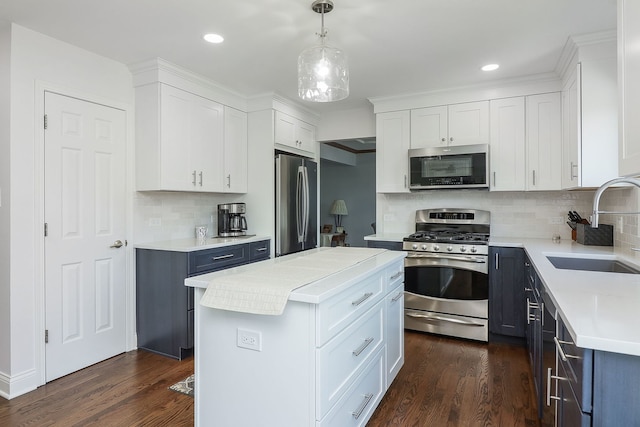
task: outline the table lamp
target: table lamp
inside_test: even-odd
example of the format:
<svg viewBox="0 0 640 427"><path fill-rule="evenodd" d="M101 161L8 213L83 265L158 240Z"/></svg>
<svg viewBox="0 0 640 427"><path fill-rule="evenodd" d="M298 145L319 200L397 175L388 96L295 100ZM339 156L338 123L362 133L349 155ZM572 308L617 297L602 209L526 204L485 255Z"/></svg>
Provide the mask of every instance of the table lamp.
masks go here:
<svg viewBox="0 0 640 427"><path fill-rule="evenodd" d="M337 199L339 200L334 200L331 206L330 210L330 214L334 215L336 228L336 233L343 233L344 229L341 224L342 216L347 215L348 213L346 205L344 200Z"/></svg>

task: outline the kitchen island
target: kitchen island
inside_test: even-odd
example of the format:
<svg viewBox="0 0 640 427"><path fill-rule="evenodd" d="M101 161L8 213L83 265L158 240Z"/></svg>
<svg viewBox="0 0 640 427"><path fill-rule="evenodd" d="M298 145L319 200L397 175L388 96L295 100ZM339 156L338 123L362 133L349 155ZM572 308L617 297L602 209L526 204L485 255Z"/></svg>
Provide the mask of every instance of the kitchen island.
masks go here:
<svg viewBox="0 0 640 427"><path fill-rule="evenodd" d="M195 425L200 426L270 425L277 426L360 426L365 425L404 362L403 283L405 253L378 249L336 247L315 249L236 268L187 278L184 285L195 288ZM338 272L328 268L329 273L314 280L290 291L281 315L256 314L202 306L200 302L210 286L240 277L263 277L267 287L274 271L283 270L283 282L290 279L284 274L293 263L311 265L332 255L339 259L348 259L354 253L360 255L354 263L346 263ZM322 262L316 264L316 270L322 271Z"/></svg>

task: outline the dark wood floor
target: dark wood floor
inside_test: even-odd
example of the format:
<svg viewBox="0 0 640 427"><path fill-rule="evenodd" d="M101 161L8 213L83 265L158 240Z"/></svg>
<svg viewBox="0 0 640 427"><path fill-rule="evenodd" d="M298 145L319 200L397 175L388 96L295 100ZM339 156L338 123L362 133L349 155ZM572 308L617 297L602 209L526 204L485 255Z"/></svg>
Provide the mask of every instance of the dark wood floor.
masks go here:
<svg viewBox="0 0 640 427"><path fill-rule="evenodd" d="M532 388L532 381L525 349L517 346L496 343L488 344L465 341L407 331L405 335L405 364L368 424L369 427L388 426L509 426L538 426ZM124 354L52 382L35 391L8 401L0 398L0 426L193 426L193 398L168 390L170 385L183 379L193 372L193 359L178 361L143 351L136 351Z"/></svg>

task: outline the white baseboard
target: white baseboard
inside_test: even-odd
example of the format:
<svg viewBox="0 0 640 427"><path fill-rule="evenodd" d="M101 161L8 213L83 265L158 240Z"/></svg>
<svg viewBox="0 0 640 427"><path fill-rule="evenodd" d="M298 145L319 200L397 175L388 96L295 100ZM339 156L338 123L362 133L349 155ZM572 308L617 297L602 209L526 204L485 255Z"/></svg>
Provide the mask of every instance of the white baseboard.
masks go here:
<svg viewBox="0 0 640 427"><path fill-rule="evenodd" d="M37 388L37 378L35 369L32 369L14 376L10 376L0 372L0 397L2 397L9 400L34 390Z"/></svg>

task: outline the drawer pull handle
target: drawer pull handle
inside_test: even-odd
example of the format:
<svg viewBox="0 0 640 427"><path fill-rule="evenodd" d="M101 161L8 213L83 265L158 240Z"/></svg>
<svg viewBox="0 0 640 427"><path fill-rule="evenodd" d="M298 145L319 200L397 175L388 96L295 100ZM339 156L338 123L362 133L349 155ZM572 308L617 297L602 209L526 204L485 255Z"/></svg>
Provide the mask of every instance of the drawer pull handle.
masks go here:
<svg viewBox="0 0 640 427"><path fill-rule="evenodd" d="M352 302L353 307L354 306L357 306L361 304L373 295L372 291L368 293L365 293L362 297L357 300Z"/></svg>
<svg viewBox="0 0 640 427"><path fill-rule="evenodd" d="M370 337L366 339L362 345L355 350L352 351L352 354L357 357L358 356L372 343L374 339L373 337Z"/></svg>
<svg viewBox="0 0 640 427"><path fill-rule="evenodd" d="M546 404L547 406L551 406L551 400L558 400L558 401L562 400L560 397L551 395L551 381L552 379L559 380L566 380L566 378L552 375L552 369L550 366L547 371L547 393Z"/></svg>
<svg viewBox="0 0 640 427"><path fill-rule="evenodd" d="M263 252L267 250L267 248L265 247L260 247L262 248L258 248L257 251L259 252Z"/></svg>
<svg viewBox="0 0 640 427"><path fill-rule="evenodd" d="M535 313L531 315L531 309L538 309L539 307L538 303L532 303L527 297L527 324L529 325L531 321L536 321L537 317Z"/></svg>
<svg viewBox="0 0 640 427"><path fill-rule="evenodd" d="M217 256L212 258L213 261L222 260L222 259L226 259L234 257L234 254L226 254L228 255Z"/></svg>
<svg viewBox="0 0 640 427"><path fill-rule="evenodd" d="M402 271L398 271L397 273L393 275L390 279L392 281L398 278L399 277L401 277L403 273Z"/></svg>
<svg viewBox="0 0 640 427"><path fill-rule="evenodd" d="M578 359L580 358L579 356L571 355L566 354L562 348L561 344L566 344L573 345L573 343L572 342L562 341L557 339L559 338L555 337L554 336L554 341L555 343L562 361L566 362L568 358Z"/></svg>
<svg viewBox="0 0 640 427"><path fill-rule="evenodd" d="M353 418L357 419L361 416L365 409L372 399L374 395L370 393L365 395L363 401L360 405L356 410L352 412Z"/></svg>
<svg viewBox="0 0 640 427"><path fill-rule="evenodd" d="M396 296L392 298L392 302L396 302L397 301L403 296L403 292L401 292L403 291L399 292Z"/></svg>

